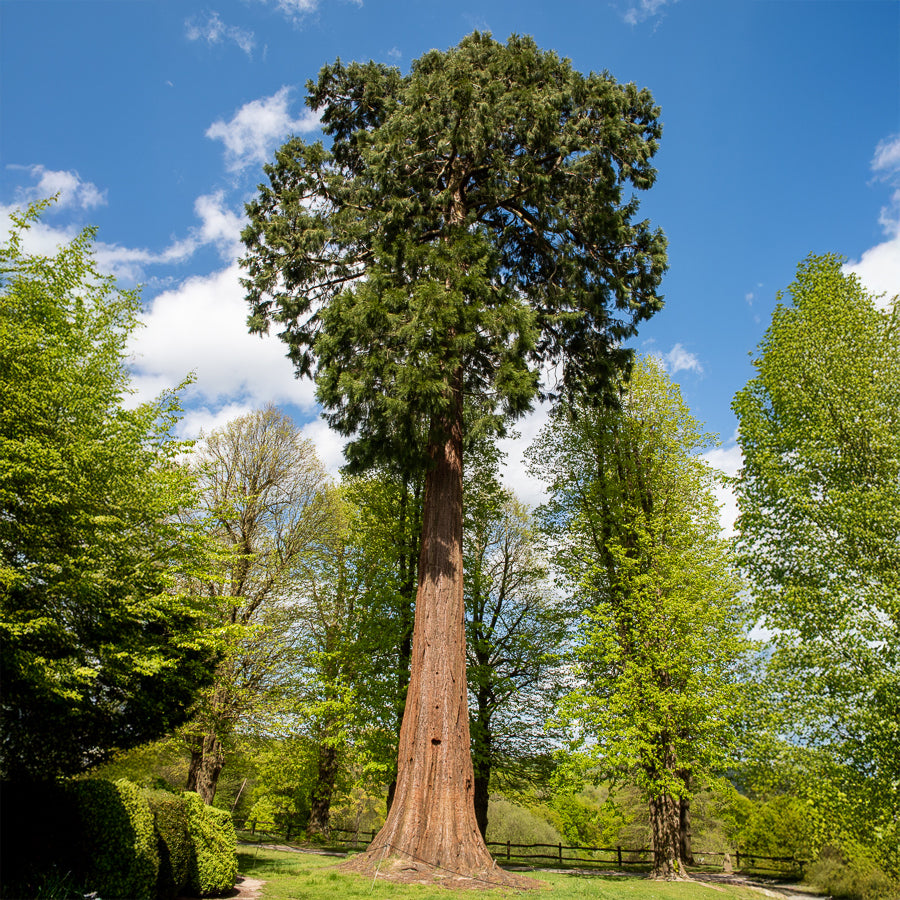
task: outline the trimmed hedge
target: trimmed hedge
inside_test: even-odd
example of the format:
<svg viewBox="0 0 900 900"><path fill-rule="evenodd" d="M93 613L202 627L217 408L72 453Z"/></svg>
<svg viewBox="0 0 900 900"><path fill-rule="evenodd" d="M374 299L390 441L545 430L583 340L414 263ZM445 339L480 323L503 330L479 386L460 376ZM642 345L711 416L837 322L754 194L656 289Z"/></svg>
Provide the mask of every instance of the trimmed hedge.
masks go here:
<svg viewBox="0 0 900 900"><path fill-rule="evenodd" d="M2 809L2 875L0 898L40 897L79 898L94 892L104 900L174 900L181 893L203 896L228 892L234 885L237 873L236 836L229 813L205 805L197 794L174 795L164 791L143 791L131 782L94 779L60 784L4 784Z"/></svg>
<svg viewBox="0 0 900 900"><path fill-rule="evenodd" d="M232 888L237 876L236 836L231 817L226 811L207 806L197 794L188 792L183 795L186 802L189 816L189 828L195 851L195 863L188 886L189 890L197 896L221 893Z"/></svg>
<svg viewBox="0 0 900 900"><path fill-rule="evenodd" d="M144 796L153 814L159 859L159 870L157 878L157 900L173 900L189 886L190 878L195 861L195 852L189 828L189 816L187 803L183 797L163 790L145 790Z"/></svg>
<svg viewBox="0 0 900 900"><path fill-rule="evenodd" d="M85 780L73 783L69 789L75 797L85 867L83 875L86 887L103 898L130 898L134 900L156 900L156 887L159 859L153 815L140 789L128 781Z"/></svg>

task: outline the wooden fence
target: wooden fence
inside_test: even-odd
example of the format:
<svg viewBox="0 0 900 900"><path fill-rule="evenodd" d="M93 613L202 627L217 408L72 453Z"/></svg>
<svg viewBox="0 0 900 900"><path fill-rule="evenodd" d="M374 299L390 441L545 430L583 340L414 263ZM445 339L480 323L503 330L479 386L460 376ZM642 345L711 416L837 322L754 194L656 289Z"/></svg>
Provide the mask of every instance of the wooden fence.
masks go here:
<svg viewBox="0 0 900 900"><path fill-rule="evenodd" d="M652 850L648 848L574 846L542 843L526 844L487 841L487 845L495 859L510 862L554 863L560 866L596 866L625 868L629 866L648 868L652 865ZM781 874L801 874L808 861L790 857L770 857L739 851L729 854L719 852L693 851L694 865L698 868L724 868L729 857L734 871L770 872ZM252 820L242 831L257 839L274 838L290 843L293 835L303 832L289 825L279 828L274 823ZM354 847L367 846L374 838L376 833L332 828L330 844ZM342 839L338 835L349 836Z"/></svg>

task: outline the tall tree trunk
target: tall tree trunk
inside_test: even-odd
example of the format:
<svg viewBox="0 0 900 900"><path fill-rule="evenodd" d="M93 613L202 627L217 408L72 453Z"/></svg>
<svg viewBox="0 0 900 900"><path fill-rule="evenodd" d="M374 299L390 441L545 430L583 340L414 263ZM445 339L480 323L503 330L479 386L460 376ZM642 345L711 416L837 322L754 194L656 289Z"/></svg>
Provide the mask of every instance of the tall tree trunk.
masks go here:
<svg viewBox="0 0 900 900"><path fill-rule="evenodd" d="M424 880L440 874L449 882L453 874L509 884L526 881L497 868L480 834L473 809L474 779L471 756L467 694L462 561L462 412L461 371L454 376L454 407L443 441L430 443L432 466L427 475L409 687L399 742L397 787L386 822L366 852L344 865L356 872L391 874L402 871L407 878L418 871Z"/></svg>
<svg viewBox="0 0 900 900"><path fill-rule="evenodd" d="M673 880L682 880L687 878L681 853L680 830L680 808L679 799L668 794L663 794L657 797L650 797L649 806L653 856L654 857L652 877L656 879Z"/></svg>
<svg viewBox="0 0 900 900"><path fill-rule="evenodd" d="M331 742L319 745L317 781L310 798L310 817L307 827L307 836L311 838L317 836L328 837L330 833L330 810L338 768L337 762L338 756L337 749Z"/></svg>
<svg viewBox="0 0 900 900"><path fill-rule="evenodd" d="M211 805L215 796L219 775L224 765L224 753L220 742L215 732L211 730L201 738L197 738L191 749L191 758L185 790L197 792L206 805Z"/></svg>

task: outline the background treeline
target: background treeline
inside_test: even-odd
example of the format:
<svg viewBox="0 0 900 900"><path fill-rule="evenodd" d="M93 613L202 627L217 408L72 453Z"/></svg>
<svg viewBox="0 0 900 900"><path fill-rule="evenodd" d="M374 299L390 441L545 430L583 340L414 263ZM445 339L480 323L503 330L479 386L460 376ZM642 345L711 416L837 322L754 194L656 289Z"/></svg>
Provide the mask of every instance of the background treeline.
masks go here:
<svg viewBox="0 0 900 900"><path fill-rule="evenodd" d="M735 542L721 538L714 490L720 477L701 457L713 445L656 359L639 357L602 402L561 404L530 450L530 470L547 485L547 503L530 511L501 483L497 446L473 429L465 448L464 539L468 679L477 822L489 840L655 848L657 863L675 873L692 864L694 851L755 853L807 861L806 876L836 896L896 897L900 806L900 356L897 305L879 304L830 256L806 259L760 348L756 376L734 400L745 467L733 484L742 507ZM334 827L370 831L383 822L395 784L397 739L409 673L425 474L419 463L385 463L335 484L289 417L272 407L240 416L191 445L176 441L177 395L136 407L130 403L125 347L138 318L138 299L95 271L88 231L50 259L21 249L35 209L21 217L2 252L0 505L4 866L15 818L54 783L96 834L107 833L101 805L132 804L159 878L164 818L198 822L205 804L240 826L257 819L323 840ZM101 882L98 870L74 869L75 882L106 897L145 895Z"/></svg>

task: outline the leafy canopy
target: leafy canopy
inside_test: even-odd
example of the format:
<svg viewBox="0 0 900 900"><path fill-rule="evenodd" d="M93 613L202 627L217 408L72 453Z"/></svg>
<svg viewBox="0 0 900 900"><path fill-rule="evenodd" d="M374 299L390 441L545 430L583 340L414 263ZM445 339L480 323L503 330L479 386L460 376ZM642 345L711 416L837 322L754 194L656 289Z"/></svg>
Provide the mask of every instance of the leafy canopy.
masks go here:
<svg viewBox="0 0 900 900"><path fill-rule="evenodd" d="M756 375L734 398L744 463L735 486L739 503L738 544L758 614L773 633L774 653L770 667L786 734L828 749L834 766L846 768L845 788L861 808L865 805L853 783L871 781L882 800L884 821L895 820L900 797L900 608L900 310L896 299L879 305L854 276L843 272L839 256L809 256L799 267L788 302L779 302L755 360Z"/></svg>
<svg viewBox="0 0 900 900"><path fill-rule="evenodd" d="M697 777L724 765L731 740L741 659L748 646L742 634L746 615L739 598L740 587L720 533L714 489L716 474L699 455L712 441L686 407L679 391L651 357L638 360L617 409L579 407L575 416L560 411L529 451L532 470L550 484L551 500L543 510L546 525L558 546L557 563L580 601L583 614L575 655L580 683L563 702L563 718L585 736L606 777L627 776L650 798L690 794L685 772Z"/></svg>
<svg viewBox="0 0 900 900"><path fill-rule="evenodd" d="M191 528L179 524L177 514L192 502L192 484L175 460L184 447L170 435L179 413L174 395L132 409L126 408L129 380L124 358L127 338L137 324L138 298L98 272L91 254L92 230L86 230L52 257L30 255L22 245L41 208L33 206L26 214L14 214L8 242L0 248L0 652L3 777L15 778L56 776L82 771L109 755L113 749L133 746L162 735L183 719L196 691L211 677L216 640L206 629L205 607L181 587L204 559L202 542Z"/></svg>
<svg viewBox="0 0 900 900"><path fill-rule="evenodd" d="M300 374L314 374L329 424L353 438L346 453L356 469L387 458L421 465L423 440L446 434L458 383L471 406L470 432L502 431L504 423L525 411L539 391L540 366L561 363L561 391L600 386L630 358L620 342L662 305L656 290L665 267L665 236L635 218L639 203L626 190L650 188L656 176L651 164L661 129L650 92L616 82L608 73L583 75L553 53L539 50L531 38L512 36L504 46L477 31L449 51L431 51L415 61L409 74L375 63L326 66L308 89L307 105L320 114L331 148L293 138L279 150L255 201L247 205L250 224L243 234L251 330L264 331L276 323Z"/></svg>

